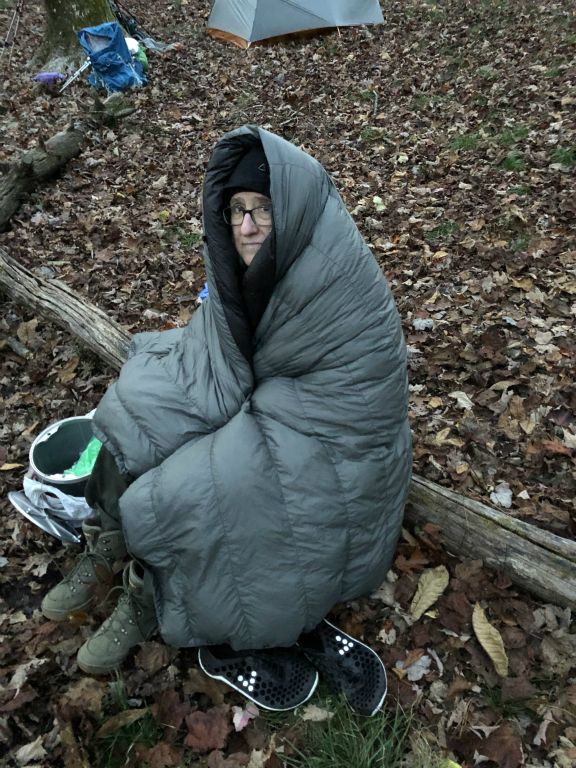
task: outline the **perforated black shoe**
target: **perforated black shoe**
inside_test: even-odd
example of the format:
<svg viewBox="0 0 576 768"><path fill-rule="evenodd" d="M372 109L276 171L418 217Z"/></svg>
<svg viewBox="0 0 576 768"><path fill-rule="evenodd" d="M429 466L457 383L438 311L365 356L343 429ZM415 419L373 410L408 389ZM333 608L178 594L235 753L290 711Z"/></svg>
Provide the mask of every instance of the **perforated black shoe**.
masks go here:
<svg viewBox="0 0 576 768"><path fill-rule="evenodd" d="M275 711L283 711L292 709L302 704L311 697L318 683L318 673L297 647L236 652L226 645L199 648L198 659L200 667L208 676L222 681L262 708Z"/></svg>
<svg viewBox="0 0 576 768"><path fill-rule="evenodd" d="M376 653L368 646L339 629L324 619L312 632L301 635L297 643L306 656L325 679L330 688L336 693L345 695L352 709L358 714L372 716L382 707L387 691L387 679L385 667Z"/></svg>

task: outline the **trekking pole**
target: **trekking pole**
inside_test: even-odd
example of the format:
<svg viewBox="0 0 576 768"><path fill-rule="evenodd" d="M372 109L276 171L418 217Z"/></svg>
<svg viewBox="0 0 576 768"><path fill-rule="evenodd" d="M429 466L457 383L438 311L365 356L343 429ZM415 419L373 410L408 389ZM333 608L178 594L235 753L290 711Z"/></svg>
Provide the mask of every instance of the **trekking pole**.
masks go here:
<svg viewBox="0 0 576 768"><path fill-rule="evenodd" d="M8 61L10 64L14 47L14 43L19 25L23 6L23 0L18 0L12 15L10 23L5 38L2 50L0 54L0 60L3 56L6 49L9 45L11 46L10 55Z"/></svg>
<svg viewBox="0 0 576 768"><path fill-rule="evenodd" d="M67 79L58 92L58 93L62 93L62 91L76 79L80 76L80 74L86 70L90 66L91 62L89 58L81 65L82 66L78 69Z"/></svg>

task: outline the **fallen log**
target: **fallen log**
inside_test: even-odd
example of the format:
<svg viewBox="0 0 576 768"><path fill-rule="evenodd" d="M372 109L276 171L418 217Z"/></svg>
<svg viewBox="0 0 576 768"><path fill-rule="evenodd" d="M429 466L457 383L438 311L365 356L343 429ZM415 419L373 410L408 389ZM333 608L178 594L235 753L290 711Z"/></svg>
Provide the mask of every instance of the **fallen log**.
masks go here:
<svg viewBox="0 0 576 768"><path fill-rule="evenodd" d="M406 521L416 527L432 522L439 527L439 538L449 552L460 557L482 559L487 565L503 571L512 582L542 599L556 604L576 607L576 543L557 536L421 477L414 476L406 511ZM126 357L130 335L100 310L59 281L40 278L21 266L0 248L0 284L10 296L69 331L117 371Z"/></svg>
<svg viewBox="0 0 576 768"><path fill-rule="evenodd" d="M0 231L5 230L10 220L28 194L41 184L57 175L70 160L79 155L89 129L103 125L112 125L135 111L123 95L117 93L102 101L96 98L86 118L75 125L71 125L35 147L22 153L15 162L6 166L0 179Z"/></svg>
<svg viewBox="0 0 576 768"><path fill-rule="evenodd" d="M126 357L131 337L119 324L107 317L105 313L77 294L64 283L55 279L43 279L21 265L0 248L0 286L12 298L59 325L78 339L90 350L116 370L120 368Z"/></svg>
<svg viewBox="0 0 576 768"><path fill-rule="evenodd" d="M11 165L0 181L0 231L4 230L12 216L17 211L25 197L37 186L46 180L55 176L66 163L80 153L84 135L82 131L75 128L69 127L39 146L23 153L15 163Z"/></svg>
<svg viewBox="0 0 576 768"><path fill-rule="evenodd" d="M576 606L576 542L552 534L473 499L466 497L421 477L414 476L406 510L406 519L409 524L420 526L431 522L439 527L439 539L450 553L465 558L482 559L486 565L502 571L517 585L547 601L570 607Z"/></svg>

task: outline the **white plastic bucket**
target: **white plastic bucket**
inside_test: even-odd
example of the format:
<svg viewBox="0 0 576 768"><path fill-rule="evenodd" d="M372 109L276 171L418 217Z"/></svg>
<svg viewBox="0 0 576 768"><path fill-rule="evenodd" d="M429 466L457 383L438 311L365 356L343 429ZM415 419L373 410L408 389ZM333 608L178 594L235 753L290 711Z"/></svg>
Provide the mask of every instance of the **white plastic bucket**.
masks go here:
<svg viewBox="0 0 576 768"><path fill-rule="evenodd" d="M83 496L86 483L91 473L79 477L71 475L67 476L63 475L64 471L70 469L77 460L93 436L91 416L76 416L59 421L45 428L35 439L30 447L29 456L30 468L36 478L73 496Z"/></svg>

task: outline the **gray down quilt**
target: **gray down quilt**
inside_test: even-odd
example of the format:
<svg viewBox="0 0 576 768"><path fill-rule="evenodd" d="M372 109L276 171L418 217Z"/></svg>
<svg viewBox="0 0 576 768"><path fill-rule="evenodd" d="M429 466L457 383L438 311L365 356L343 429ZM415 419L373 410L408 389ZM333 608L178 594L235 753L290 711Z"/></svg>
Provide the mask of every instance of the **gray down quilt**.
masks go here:
<svg viewBox="0 0 576 768"><path fill-rule="evenodd" d="M400 529L411 472L411 443L407 417L407 384L405 346L397 312L388 285L323 167L292 144L255 126L245 126L226 135L216 146L206 174L204 192L205 261L210 296L194 314L187 328L137 335L118 381L110 387L95 414L95 432L134 480L119 502L128 550L151 571L161 634L166 642L178 647L229 642L236 650L290 645L325 616L335 603L368 593L380 584L389 568ZM244 307L251 294L239 290L238 266L221 213L223 186L240 157L256 142L261 142L270 166L274 229L245 275L270 274L265 308L254 330L249 325Z"/></svg>

